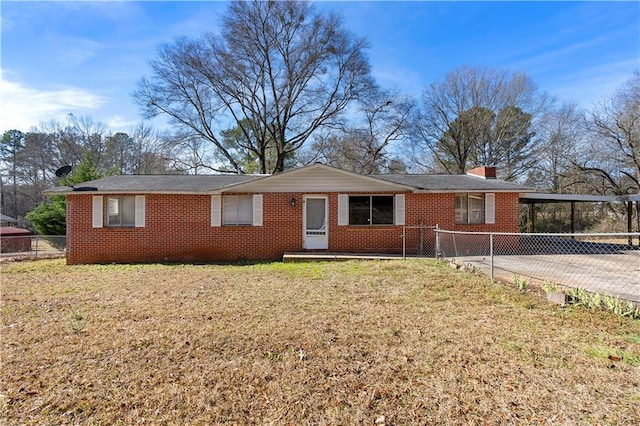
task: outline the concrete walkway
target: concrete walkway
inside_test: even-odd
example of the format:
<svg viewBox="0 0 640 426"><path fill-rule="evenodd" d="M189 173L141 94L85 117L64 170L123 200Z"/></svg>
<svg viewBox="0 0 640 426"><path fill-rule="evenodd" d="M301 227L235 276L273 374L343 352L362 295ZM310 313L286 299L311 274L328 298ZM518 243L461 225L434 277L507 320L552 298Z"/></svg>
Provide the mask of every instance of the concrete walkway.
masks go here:
<svg viewBox="0 0 640 426"><path fill-rule="evenodd" d="M356 259L363 260L393 260L402 259L402 255L388 254L369 254L347 253L310 252L292 252L283 254L283 262L293 262L316 261L343 261Z"/></svg>

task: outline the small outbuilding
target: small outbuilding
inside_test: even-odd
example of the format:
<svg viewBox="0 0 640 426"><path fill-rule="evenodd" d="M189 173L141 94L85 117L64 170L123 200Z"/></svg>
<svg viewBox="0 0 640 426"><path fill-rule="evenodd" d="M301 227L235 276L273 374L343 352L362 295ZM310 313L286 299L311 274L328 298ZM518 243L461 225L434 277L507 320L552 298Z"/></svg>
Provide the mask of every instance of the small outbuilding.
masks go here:
<svg viewBox="0 0 640 426"><path fill-rule="evenodd" d="M2 226L0 229L0 253L6 253L25 252L31 250L31 232L25 229L8 226Z"/></svg>

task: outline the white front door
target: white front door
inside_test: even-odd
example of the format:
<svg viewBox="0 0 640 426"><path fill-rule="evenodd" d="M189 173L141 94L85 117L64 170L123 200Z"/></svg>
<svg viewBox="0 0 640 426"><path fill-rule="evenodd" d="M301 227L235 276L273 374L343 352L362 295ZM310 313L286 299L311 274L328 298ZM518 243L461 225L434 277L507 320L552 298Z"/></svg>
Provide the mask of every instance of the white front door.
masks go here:
<svg viewBox="0 0 640 426"><path fill-rule="evenodd" d="M303 221L303 245L304 249L328 249L328 200L326 196L310 196L304 196Z"/></svg>

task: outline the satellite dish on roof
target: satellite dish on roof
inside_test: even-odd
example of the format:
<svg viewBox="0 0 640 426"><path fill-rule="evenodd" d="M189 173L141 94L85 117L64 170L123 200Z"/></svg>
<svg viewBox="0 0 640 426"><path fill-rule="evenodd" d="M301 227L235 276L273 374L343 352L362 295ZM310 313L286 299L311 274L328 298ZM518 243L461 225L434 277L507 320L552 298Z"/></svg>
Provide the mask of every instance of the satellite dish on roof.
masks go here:
<svg viewBox="0 0 640 426"><path fill-rule="evenodd" d="M63 178L67 176L71 171L72 170L72 166L70 165L66 165L59 168L55 171L56 176L59 178Z"/></svg>

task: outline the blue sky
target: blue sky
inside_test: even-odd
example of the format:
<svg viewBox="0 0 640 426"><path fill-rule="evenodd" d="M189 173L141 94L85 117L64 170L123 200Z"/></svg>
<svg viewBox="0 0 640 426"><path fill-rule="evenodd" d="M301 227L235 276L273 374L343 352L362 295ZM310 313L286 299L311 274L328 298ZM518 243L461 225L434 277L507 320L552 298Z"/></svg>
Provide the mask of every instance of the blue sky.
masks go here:
<svg viewBox="0 0 640 426"><path fill-rule="evenodd" d="M556 96L560 101L575 102L587 109L604 96L611 94L640 68L640 2L488 2L318 2L315 7L322 12L334 11L342 14L346 28L370 42L369 56L374 76L381 85L418 97L427 86L461 65L484 66L527 72L542 90ZM182 35L197 37L204 32L217 30L219 18L226 8L225 2L177 2L1 1L1 33L0 132L15 128L26 131L44 121L65 119L66 115L87 116L104 123L113 131L130 131L141 119L130 95L140 77L149 76L148 62L155 56L157 45ZM153 122L157 128L166 125L162 119Z"/></svg>

